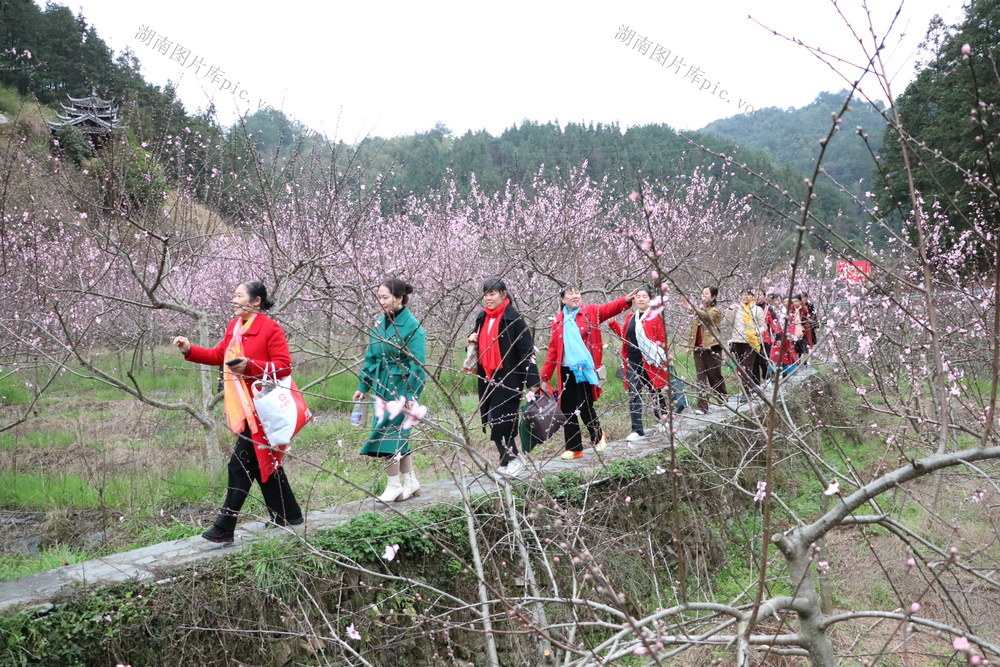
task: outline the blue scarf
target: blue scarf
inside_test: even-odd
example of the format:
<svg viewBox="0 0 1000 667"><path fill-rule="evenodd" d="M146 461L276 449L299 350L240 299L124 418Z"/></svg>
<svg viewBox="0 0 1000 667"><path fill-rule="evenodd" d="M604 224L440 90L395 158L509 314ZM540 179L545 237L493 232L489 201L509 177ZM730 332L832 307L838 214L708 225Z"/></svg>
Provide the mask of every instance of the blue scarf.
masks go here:
<svg viewBox="0 0 1000 667"><path fill-rule="evenodd" d="M595 369L593 357L584 342L576 322L576 316L580 309L578 308L571 311L565 305L563 309L564 321L563 339L564 343L563 365L567 366L574 374L575 378L578 383L586 382L598 387L599 381Z"/></svg>

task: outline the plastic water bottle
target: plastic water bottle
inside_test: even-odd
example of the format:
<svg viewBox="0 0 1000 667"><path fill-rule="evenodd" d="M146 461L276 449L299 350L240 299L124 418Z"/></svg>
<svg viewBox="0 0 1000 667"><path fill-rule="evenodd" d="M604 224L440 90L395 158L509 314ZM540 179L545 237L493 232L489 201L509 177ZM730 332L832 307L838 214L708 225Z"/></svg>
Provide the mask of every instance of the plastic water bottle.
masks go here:
<svg viewBox="0 0 1000 667"><path fill-rule="evenodd" d="M364 404L360 401L355 401L350 417L350 424L356 427L362 424L364 412Z"/></svg>

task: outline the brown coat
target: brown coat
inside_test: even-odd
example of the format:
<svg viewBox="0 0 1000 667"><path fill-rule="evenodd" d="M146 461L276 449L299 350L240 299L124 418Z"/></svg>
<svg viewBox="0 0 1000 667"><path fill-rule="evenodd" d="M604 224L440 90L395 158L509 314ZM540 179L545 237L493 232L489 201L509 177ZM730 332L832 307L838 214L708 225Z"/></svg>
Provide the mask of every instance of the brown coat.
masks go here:
<svg viewBox="0 0 1000 667"><path fill-rule="evenodd" d="M723 314L719 307L713 305L706 309L694 307L695 316L691 323L688 345L689 349L695 349L695 342L697 338L697 330L701 325L702 333L702 343L698 349L706 349L721 345L716 334L722 335L720 330Z"/></svg>

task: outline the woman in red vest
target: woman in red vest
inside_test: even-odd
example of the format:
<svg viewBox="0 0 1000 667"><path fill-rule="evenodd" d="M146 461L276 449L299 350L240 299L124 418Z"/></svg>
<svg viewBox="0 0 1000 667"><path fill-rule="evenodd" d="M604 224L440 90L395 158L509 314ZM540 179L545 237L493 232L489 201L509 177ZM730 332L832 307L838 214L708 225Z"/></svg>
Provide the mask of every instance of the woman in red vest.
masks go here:
<svg viewBox="0 0 1000 667"><path fill-rule="evenodd" d="M237 442L228 465L228 488L221 512L211 529L201 535L210 542L233 542L237 518L254 480L258 482L272 521L278 526L302 524L304 518L281 466L282 452L271 450L253 408L251 384L264 375L266 365L273 365L277 377L282 378L291 374L291 357L284 332L276 322L262 313L273 305L262 282L241 283L236 289L232 299L234 315L221 342L214 348L195 347L183 336L174 337L173 343L189 361L212 366L225 366L223 387L225 416L230 431L237 435Z"/></svg>
<svg viewBox="0 0 1000 667"><path fill-rule="evenodd" d="M559 313L553 318L546 360L541 371L541 380L549 381L558 369L557 377L560 409L567 417L564 428L566 450L560 458L567 460L583 458L583 446L578 418L582 418L596 452L606 448L606 434L601 428L593 403L601 394L599 374L603 369L603 343L600 328L601 323L622 313L631 305L636 293L632 292L624 297L602 305L583 304L581 292L575 287L565 287L560 292L562 307ZM566 320L574 323L570 327L563 327Z"/></svg>

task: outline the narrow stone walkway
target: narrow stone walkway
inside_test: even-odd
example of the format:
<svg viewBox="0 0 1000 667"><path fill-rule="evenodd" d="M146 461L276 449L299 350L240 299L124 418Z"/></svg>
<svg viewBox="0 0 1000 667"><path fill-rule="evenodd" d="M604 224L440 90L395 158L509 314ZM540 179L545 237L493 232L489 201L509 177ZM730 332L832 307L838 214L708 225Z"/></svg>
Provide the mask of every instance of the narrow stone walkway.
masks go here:
<svg viewBox="0 0 1000 667"><path fill-rule="evenodd" d="M50 607L50 600L75 588L84 589L132 580L156 582L169 580L169 571L188 565L230 555L263 537L293 533L286 529L267 529L264 522L251 522L238 526L234 543L230 545L213 544L198 536L175 540L57 568L0 584L0 612L20 605L40 607ZM647 457L667 450L670 444L666 435L651 435L629 446L625 441L612 441L601 454L588 449L583 459L563 461L556 455L553 459L531 462L531 475L549 476L565 470L580 471L591 481L603 466L612 461ZM304 525L295 529L295 534L304 535L339 525L362 513L381 509L387 511L382 503L369 498L310 512ZM692 406L675 418L675 443L679 446L695 441L698 435L712 427L737 418L735 397L730 396L729 409L713 408L707 415L695 415ZM405 511L436 504L461 502L462 494L454 479L444 479L421 485L421 496L402 503L392 503L394 509ZM495 491L504 481L483 474L470 478L469 491L474 494ZM807 366L783 382L782 386L799 384L816 372ZM739 413L747 412L749 406L738 406ZM757 401L757 409L764 407Z"/></svg>

